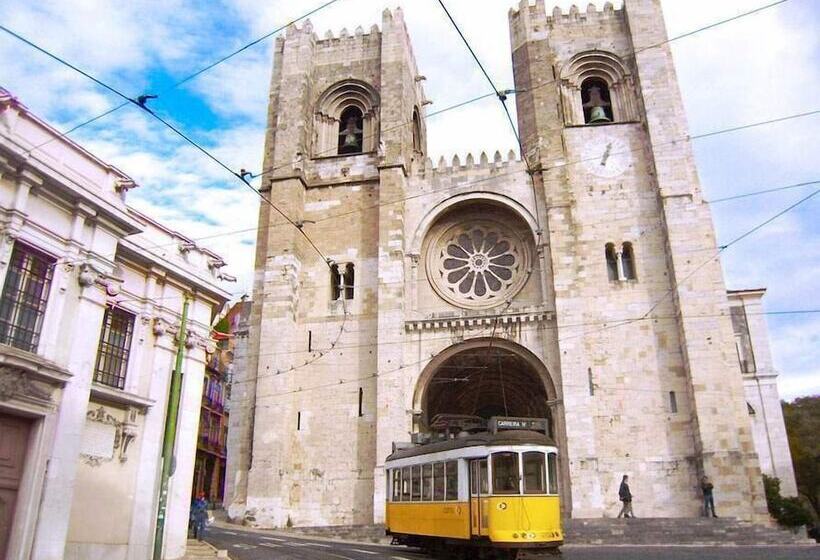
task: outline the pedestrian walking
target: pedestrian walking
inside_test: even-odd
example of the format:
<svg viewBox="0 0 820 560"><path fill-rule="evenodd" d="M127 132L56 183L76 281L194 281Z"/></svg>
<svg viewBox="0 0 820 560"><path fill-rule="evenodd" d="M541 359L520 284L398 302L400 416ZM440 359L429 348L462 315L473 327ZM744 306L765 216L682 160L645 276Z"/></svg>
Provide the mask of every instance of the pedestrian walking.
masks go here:
<svg viewBox="0 0 820 560"><path fill-rule="evenodd" d="M208 517L208 502L205 496L204 492L199 492L191 507L191 519L193 524L194 534L194 538L201 541L203 536L204 531Z"/></svg>
<svg viewBox="0 0 820 560"><path fill-rule="evenodd" d="M716 518L718 517L715 512L714 495L714 486L707 476L703 476L701 482L701 486L704 502L704 515L709 518L710 514L711 509L711 516Z"/></svg>
<svg viewBox="0 0 820 560"><path fill-rule="evenodd" d="M624 475L619 489L619 498L623 503L622 507L617 517L633 518L635 517L632 509L632 501L633 497L630 491L628 483L628 475Z"/></svg>

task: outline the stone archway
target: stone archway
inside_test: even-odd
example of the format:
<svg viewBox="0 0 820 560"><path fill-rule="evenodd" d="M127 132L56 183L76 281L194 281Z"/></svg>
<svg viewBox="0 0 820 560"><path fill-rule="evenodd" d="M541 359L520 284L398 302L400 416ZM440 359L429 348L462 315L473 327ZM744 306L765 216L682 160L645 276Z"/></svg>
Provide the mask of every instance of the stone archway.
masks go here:
<svg viewBox="0 0 820 560"><path fill-rule="evenodd" d="M552 377L541 359L523 346L504 339L476 338L452 346L441 352L425 367L418 380L414 397L413 407L416 412L414 431L422 433L433 431L430 425L433 419L440 414L475 416L487 419L493 416L509 416L549 419L550 433L560 450L560 481L563 513L568 516L571 509L571 493L568 459L566 455L566 431L562 404Z"/></svg>
<svg viewBox="0 0 820 560"><path fill-rule="evenodd" d="M551 405L555 404L557 398L555 386L546 368L541 360L524 347L503 339L479 338L457 344L440 353L423 371L418 383L413 407L420 412L416 428L420 431L426 431L434 417L441 414L471 415L487 419L493 416L509 416L543 418L552 418Z"/></svg>

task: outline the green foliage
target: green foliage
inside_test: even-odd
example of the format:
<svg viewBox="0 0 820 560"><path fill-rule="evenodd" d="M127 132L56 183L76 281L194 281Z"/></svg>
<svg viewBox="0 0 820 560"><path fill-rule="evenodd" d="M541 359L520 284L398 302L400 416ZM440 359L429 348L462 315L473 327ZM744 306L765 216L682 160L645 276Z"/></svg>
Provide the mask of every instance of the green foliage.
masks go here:
<svg viewBox="0 0 820 560"><path fill-rule="evenodd" d="M820 440L817 436L820 431L820 396L798 398L791 403L782 403L784 416L799 494L810 503L814 511L815 518L820 517Z"/></svg>
<svg viewBox="0 0 820 560"><path fill-rule="evenodd" d="M799 498L795 497L782 497L780 494L780 479L763 475L763 479L768 509L773 518L781 525L785 527L798 527L804 525L812 524L812 517L810 513Z"/></svg>

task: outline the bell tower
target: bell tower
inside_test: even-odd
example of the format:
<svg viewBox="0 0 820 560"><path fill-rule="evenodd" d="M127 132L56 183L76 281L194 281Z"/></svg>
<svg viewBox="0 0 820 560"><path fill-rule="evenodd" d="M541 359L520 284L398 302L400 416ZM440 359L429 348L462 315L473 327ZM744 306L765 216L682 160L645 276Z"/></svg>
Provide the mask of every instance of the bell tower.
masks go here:
<svg viewBox="0 0 820 560"><path fill-rule="evenodd" d="M533 169L542 207L558 336L550 351L560 358L561 395L566 421L573 517L596 517L617 507L617 480L629 473L635 495L653 496L653 509L644 516L697 516L700 508L697 482L703 474L722 480L722 503L727 515L748 519L766 517L766 508L740 374L734 355L732 329L710 210L702 196L659 0L626 0L618 11L609 2L598 8L547 11L543 0L524 1L509 14L519 127L525 156Z"/></svg>
<svg viewBox="0 0 820 560"><path fill-rule="evenodd" d="M261 192L272 203L260 207L247 375L234 383L240 405L232 411L235 448L228 470L232 479L228 483L229 515L270 527L372 523L378 394L374 372L392 360L389 345L377 345L379 337L396 331L401 319L403 264L402 207L387 204L404 196L410 166L426 154L425 128L420 116L425 98L401 10L383 12L381 26L316 36L309 21L300 28L292 26L275 43Z"/></svg>

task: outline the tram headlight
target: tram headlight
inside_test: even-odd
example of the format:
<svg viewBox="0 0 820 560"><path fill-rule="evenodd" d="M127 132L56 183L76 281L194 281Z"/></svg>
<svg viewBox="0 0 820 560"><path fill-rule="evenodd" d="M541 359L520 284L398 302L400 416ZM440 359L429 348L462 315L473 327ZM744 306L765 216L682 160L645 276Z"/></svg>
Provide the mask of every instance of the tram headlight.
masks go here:
<svg viewBox="0 0 820 560"><path fill-rule="evenodd" d="M497 506L499 510L503 510L502 511L507 509L507 504L504 502L500 502Z"/></svg>

